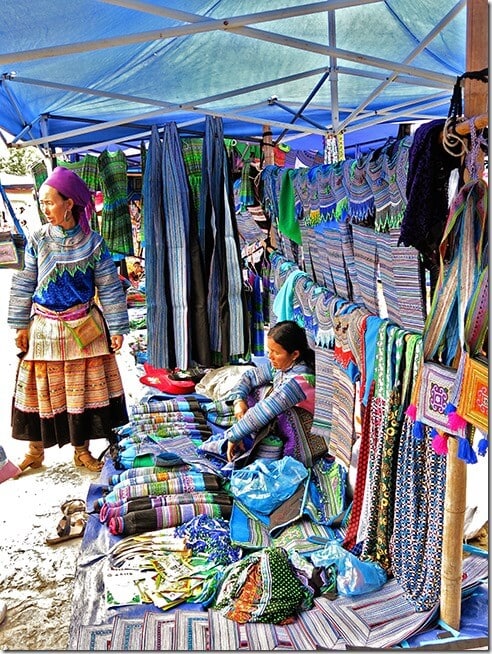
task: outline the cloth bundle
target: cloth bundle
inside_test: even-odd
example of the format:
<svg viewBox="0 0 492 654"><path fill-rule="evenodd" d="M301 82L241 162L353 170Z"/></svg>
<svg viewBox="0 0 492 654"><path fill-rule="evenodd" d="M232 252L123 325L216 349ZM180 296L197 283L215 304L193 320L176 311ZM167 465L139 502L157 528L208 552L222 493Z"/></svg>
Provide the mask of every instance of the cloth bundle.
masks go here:
<svg viewBox="0 0 492 654"><path fill-rule="evenodd" d="M200 412L201 410L200 403L196 400L190 400L182 398L178 399L157 400L149 399L149 401L142 401L132 407L132 416L138 414L147 414L157 412L171 412L175 411L184 412Z"/></svg>
<svg viewBox="0 0 492 654"><path fill-rule="evenodd" d="M194 501L186 504L173 504L131 512L124 516L114 516L108 520L109 531L113 534L126 536L165 528L178 526L200 515L205 515L212 518L229 517L230 513L230 506L207 502Z"/></svg>
<svg viewBox="0 0 492 654"><path fill-rule="evenodd" d="M158 465L164 461L172 465L176 465L181 461L179 455L166 453L166 441L184 436L192 444L194 440L200 442L209 437L212 431L198 402L194 400L171 399L173 400L155 400L143 401L133 406L130 421L124 434L120 434L119 444L112 451L113 460L117 469L127 469L143 465Z"/></svg>
<svg viewBox="0 0 492 654"><path fill-rule="evenodd" d="M114 502L107 502L100 508L99 517L101 523L108 523L111 518L126 516L131 513L149 510L165 506L191 504L195 502L203 504L217 504L223 506L224 508L232 506L232 500L226 493L217 493L206 491L199 492L154 496L146 496L128 500L122 500Z"/></svg>
<svg viewBox="0 0 492 654"><path fill-rule="evenodd" d="M147 475L153 475L165 472L169 472L169 467L157 465L155 466L151 466L132 468L122 471L121 473L115 474L110 477L109 484L113 487L119 483L137 477ZM173 467L173 471L184 470L188 470L190 466L185 465Z"/></svg>
<svg viewBox="0 0 492 654"><path fill-rule="evenodd" d="M298 612L312 607L312 590L304 585L289 558L287 551L282 548L270 547L257 552L249 554L239 561L230 565L225 572L220 584L214 607L228 618L242 624L250 622L263 622L275 624L286 624L293 621Z"/></svg>
<svg viewBox="0 0 492 654"><path fill-rule="evenodd" d="M169 478L165 481L149 481L137 484L128 484L124 483L118 484L118 488L114 488L104 497L97 500L97 506L101 507L106 502L114 502L120 500L134 499L140 497L210 490L210 491L219 490L220 485L217 477L211 474L190 471L186 472L169 472Z"/></svg>

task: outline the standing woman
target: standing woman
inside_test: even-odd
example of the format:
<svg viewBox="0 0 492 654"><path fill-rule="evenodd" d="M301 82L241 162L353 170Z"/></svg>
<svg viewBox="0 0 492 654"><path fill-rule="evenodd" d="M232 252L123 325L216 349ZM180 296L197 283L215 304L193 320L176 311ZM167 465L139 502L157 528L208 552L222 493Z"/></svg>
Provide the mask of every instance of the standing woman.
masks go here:
<svg viewBox="0 0 492 654"><path fill-rule="evenodd" d="M112 439L112 429L128 422L128 417L123 386L115 355L120 349L129 327L126 299L115 264L101 235L90 229L90 222L94 206L90 190L77 174L65 167L56 167L40 188L40 204L47 222L29 238L26 248L24 269L14 274L10 294L8 325L16 330L15 343L22 353L17 375L12 408L12 437L29 443L28 452L19 466L22 470L41 467L45 448L71 443L74 448L74 464L98 472L104 465L89 452L89 440L94 439Z"/></svg>

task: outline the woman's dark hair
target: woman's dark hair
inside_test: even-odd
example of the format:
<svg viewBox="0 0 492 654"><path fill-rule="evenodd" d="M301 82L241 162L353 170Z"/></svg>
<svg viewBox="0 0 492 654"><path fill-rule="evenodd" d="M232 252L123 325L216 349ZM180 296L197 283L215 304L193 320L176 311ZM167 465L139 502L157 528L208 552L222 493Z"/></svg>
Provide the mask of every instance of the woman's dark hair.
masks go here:
<svg viewBox="0 0 492 654"><path fill-rule="evenodd" d="M278 322L270 328L267 335L271 338L289 353L299 350L300 353L299 360L303 361L314 369L315 363L315 356L314 352L309 346L305 329L299 325L295 321L287 320Z"/></svg>

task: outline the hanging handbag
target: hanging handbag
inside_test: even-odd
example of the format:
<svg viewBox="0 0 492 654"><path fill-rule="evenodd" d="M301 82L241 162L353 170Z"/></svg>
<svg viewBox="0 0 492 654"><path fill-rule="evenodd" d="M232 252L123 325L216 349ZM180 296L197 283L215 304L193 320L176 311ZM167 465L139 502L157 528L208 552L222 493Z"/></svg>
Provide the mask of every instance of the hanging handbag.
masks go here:
<svg viewBox="0 0 492 654"><path fill-rule="evenodd" d="M465 324L465 349L463 353L462 376L461 386L457 391L457 415L484 433L488 435L488 361L483 352L483 344L488 333L488 321L489 317L488 304L488 264L478 277L475 289L466 311Z"/></svg>
<svg viewBox="0 0 492 654"><path fill-rule="evenodd" d="M20 234L14 233L10 231L0 231L0 268L23 269L24 265L24 256L25 238Z"/></svg>
<svg viewBox="0 0 492 654"><path fill-rule="evenodd" d="M417 420L426 425L438 431L457 436L465 436L466 429L463 425L452 427L449 423L446 409L450 401L457 378L457 369L432 361L425 361L422 368L417 403Z"/></svg>
<svg viewBox="0 0 492 654"><path fill-rule="evenodd" d="M465 351L465 310L474 293L475 280L483 269L483 254L487 215L486 208L487 186L483 180L475 180L464 185L452 203L440 246L440 270L429 313L423 330L423 360L415 385L412 400L408 413L415 420L414 433L418 438L423 436L422 425L433 427L434 435L440 434L466 437L470 433L465 422L450 421L448 415L450 406L463 377L464 361L459 362Z"/></svg>
<svg viewBox="0 0 492 654"><path fill-rule="evenodd" d="M464 373L459 402L457 408L457 413L465 420L477 428L485 434L488 434L488 361L483 356L472 357L468 356L464 368Z"/></svg>

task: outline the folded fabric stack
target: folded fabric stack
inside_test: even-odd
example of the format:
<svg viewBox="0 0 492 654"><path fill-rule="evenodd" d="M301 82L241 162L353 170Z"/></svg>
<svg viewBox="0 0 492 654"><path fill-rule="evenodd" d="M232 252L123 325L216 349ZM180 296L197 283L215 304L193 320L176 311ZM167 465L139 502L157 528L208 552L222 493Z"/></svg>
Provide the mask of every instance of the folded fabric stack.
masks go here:
<svg viewBox="0 0 492 654"><path fill-rule="evenodd" d="M221 492L219 477L194 470L189 466L179 466L175 469L143 468L126 471L123 479L117 479L118 475L114 475L111 480L113 484L107 494L95 502L95 511L99 510L100 521L106 524L110 532L117 535L131 535L181 525L196 516L203 515L213 518L230 517L233 502L225 492Z"/></svg>
<svg viewBox="0 0 492 654"><path fill-rule="evenodd" d="M177 455L166 452L165 443L170 439L178 437L185 437L192 443L198 444L210 437L212 431L197 400L173 399L166 400L156 400L142 401L132 407L130 422L119 431L117 445L112 448L112 458L117 469L125 469L153 465L177 465L181 460Z"/></svg>
<svg viewBox="0 0 492 654"><path fill-rule="evenodd" d="M127 303L128 308L145 307L146 305L146 296L145 291L139 288L131 287L126 291Z"/></svg>

